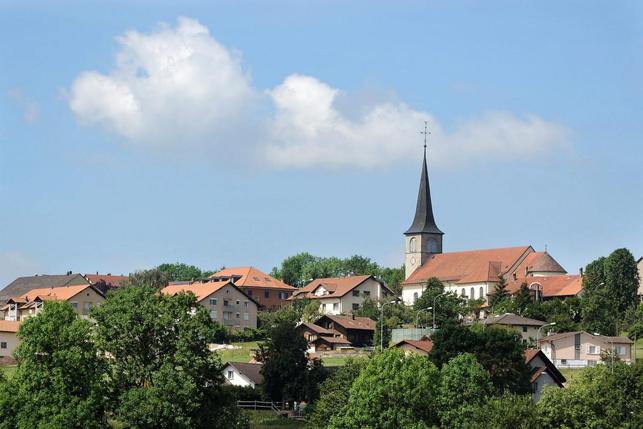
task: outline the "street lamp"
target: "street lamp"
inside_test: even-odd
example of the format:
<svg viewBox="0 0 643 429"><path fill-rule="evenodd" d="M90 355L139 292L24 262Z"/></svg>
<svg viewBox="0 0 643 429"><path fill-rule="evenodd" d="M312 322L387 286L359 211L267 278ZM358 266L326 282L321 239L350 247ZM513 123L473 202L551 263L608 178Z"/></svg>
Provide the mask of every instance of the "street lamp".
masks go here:
<svg viewBox="0 0 643 429"><path fill-rule="evenodd" d="M536 345L538 349L540 349L539 342L539 338L540 330L545 327L549 326L553 326L556 325L556 322L551 322L553 323L545 324L538 328L536 336Z"/></svg>
<svg viewBox="0 0 643 429"><path fill-rule="evenodd" d="M432 328L434 332L437 328L436 323L436 312L437 302L436 302L438 298L447 294L448 293L441 293L443 294L436 295L433 300L433 308L432 306L433 312L433 321Z"/></svg>
<svg viewBox="0 0 643 429"><path fill-rule="evenodd" d="M433 309L433 307L429 307L427 308L421 309L417 311L415 324L416 330L418 326L418 320L420 312L425 311L429 311Z"/></svg>
<svg viewBox="0 0 643 429"><path fill-rule="evenodd" d="M385 306L389 304L394 304L398 301L396 300L392 300L394 301L387 302L382 304L380 308L381 313L380 324L380 351L383 351L383 331L384 319L384 315L383 311Z"/></svg>

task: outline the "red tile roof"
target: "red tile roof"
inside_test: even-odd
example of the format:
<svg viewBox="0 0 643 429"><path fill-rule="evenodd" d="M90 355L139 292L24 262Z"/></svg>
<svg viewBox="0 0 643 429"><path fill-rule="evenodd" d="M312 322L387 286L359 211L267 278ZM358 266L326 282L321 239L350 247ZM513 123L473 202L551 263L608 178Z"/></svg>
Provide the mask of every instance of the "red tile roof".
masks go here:
<svg viewBox="0 0 643 429"><path fill-rule="evenodd" d="M19 321L0 320L0 332L4 332L17 333L19 329L20 323Z"/></svg>
<svg viewBox="0 0 643 429"><path fill-rule="evenodd" d="M316 325L317 324L326 317L336 324L346 329L370 330L374 331L376 326L376 322L371 319L367 317L348 316L324 315L316 321Z"/></svg>
<svg viewBox="0 0 643 429"><path fill-rule="evenodd" d="M370 275L363 275L359 276L353 276L315 279L311 282L294 293L293 297L299 298L320 299L335 297L341 297L345 295L355 288L363 283L367 280L374 277ZM321 286L329 292L329 295L318 296L314 295L314 291ZM393 293L383 285L382 284L383 289L389 293Z"/></svg>
<svg viewBox="0 0 643 429"><path fill-rule="evenodd" d="M553 276L533 276L518 278L516 280L512 279L508 282L507 290L512 294L516 293L520 288L521 284L525 281L532 290L538 288L545 298L554 297L577 296L582 290L582 277L579 275L555 275Z"/></svg>
<svg viewBox="0 0 643 429"><path fill-rule="evenodd" d="M557 274L565 274L568 272L547 252L533 252L526 257L520 264L515 271L516 275L519 277L524 277L526 272L532 273L535 272L541 272Z"/></svg>
<svg viewBox="0 0 643 429"><path fill-rule="evenodd" d="M318 336L312 343L323 342L334 344L352 344L346 339L338 337L326 336Z"/></svg>
<svg viewBox="0 0 643 429"><path fill-rule="evenodd" d="M116 287L120 286L122 282L123 282L129 279L129 277L120 275L104 274L85 274L84 276L89 282L93 284L103 281L107 284Z"/></svg>
<svg viewBox="0 0 643 429"><path fill-rule="evenodd" d="M65 301L70 299L74 296L88 288L96 289L87 283L82 285L66 286L61 287L33 289L22 295L11 299L17 302L22 302L24 303L34 301L37 297L44 301L49 300L56 300ZM102 295L98 290L97 292Z"/></svg>
<svg viewBox="0 0 643 429"><path fill-rule="evenodd" d="M226 268L210 276L211 279L215 279L228 280L232 278L237 278L234 282L237 287L256 287L294 291L296 288L292 287L277 279L251 266L241 267Z"/></svg>
<svg viewBox="0 0 643 429"><path fill-rule="evenodd" d="M408 344L418 349L427 353L431 352L433 345L432 340L401 340L393 346L395 347L399 347L404 344Z"/></svg>
<svg viewBox="0 0 643 429"><path fill-rule="evenodd" d="M435 276L444 282L448 281L460 284L483 282L496 282L499 275L503 275L515 268L524 257L534 251L530 245L517 247L478 250L437 254L431 255L425 263L413 272L402 284L415 284L424 282Z"/></svg>
<svg viewBox="0 0 643 429"><path fill-rule="evenodd" d="M544 367L536 367L532 374L531 381L532 383L538 379L543 372L547 372L558 385L562 387L564 382L566 382L566 380L562 373L561 373L546 355L539 349L526 349L524 353L525 361L527 364L533 367L534 366L530 364L538 355L546 366Z"/></svg>
<svg viewBox="0 0 643 429"><path fill-rule="evenodd" d="M219 282L191 283L187 284L181 284L169 285L160 291L163 293L172 296L182 292L189 293L193 293L196 297L198 302L202 301L226 285L231 283L227 281L221 281Z"/></svg>

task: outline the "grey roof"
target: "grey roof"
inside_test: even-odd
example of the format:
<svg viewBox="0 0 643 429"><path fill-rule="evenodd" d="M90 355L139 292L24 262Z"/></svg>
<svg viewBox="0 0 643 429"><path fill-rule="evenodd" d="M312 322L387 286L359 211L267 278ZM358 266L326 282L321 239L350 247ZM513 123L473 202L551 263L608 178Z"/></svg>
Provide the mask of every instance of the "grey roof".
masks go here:
<svg viewBox="0 0 643 429"><path fill-rule="evenodd" d="M437 234L444 234L437 226L435 222L432 207L428 174L426 156L426 147L424 156L417 202L415 217L411 226L405 233L406 234L428 233Z"/></svg>
<svg viewBox="0 0 643 429"><path fill-rule="evenodd" d="M256 385L262 384L263 380L263 377L261 373L262 363L248 363L232 362L228 362L226 366L230 365L237 369L239 373L243 375Z"/></svg>
<svg viewBox="0 0 643 429"><path fill-rule="evenodd" d="M69 275L41 275L22 277L16 279L0 291L0 303L5 303L9 298L22 295L34 289L43 288L52 288L76 285L89 284L88 280L80 274L73 274Z"/></svg>
<svg viewBox="0 0 643 429"><path fill-rule="evenodd" d="M485 324L487 325L498 324L502 325L521 326L536 326L540 327L546 324L546 322L534 319L528 318L513 314L509 313L504 314L499 316L495 316L487 318Z"/></svg>

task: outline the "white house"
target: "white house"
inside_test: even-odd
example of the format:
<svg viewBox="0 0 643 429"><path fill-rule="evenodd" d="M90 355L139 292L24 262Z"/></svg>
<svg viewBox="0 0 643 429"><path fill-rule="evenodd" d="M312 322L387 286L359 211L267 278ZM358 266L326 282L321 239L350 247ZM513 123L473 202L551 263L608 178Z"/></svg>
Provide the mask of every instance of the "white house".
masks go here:
<svg viewBox="0 0 643 429"><path fill-rule="evenodd" d="M391 296L394 294L383 283L372 276L368 275L354 276L316 279L304 287L294 293L291 299L301 299L305 298L313 300L317 300L320 304L320 313L325 314L334 315L349 314L358 309L367 297L377 300L386 296Z"/></svg>
<svg viewBox="0 0 643 429"><path fill-rule="evenodd" d="M224 366L223 373L225 379L225 383L237 386L254 388L263 382L263 377L261 374L262 363L249 363L229 362Z"/></svg>

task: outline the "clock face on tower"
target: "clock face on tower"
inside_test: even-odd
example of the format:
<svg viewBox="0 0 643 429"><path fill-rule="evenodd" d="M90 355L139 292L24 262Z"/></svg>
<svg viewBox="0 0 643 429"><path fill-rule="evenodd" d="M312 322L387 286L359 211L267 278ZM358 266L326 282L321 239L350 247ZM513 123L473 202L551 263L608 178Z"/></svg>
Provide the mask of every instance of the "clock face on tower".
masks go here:
<svg viewBox="0 0 643 429"><path fill-rule="evenodd" d="M410 259L410 263L413 265L415 265L416 261L416 259L413 255Z"/></svg>

